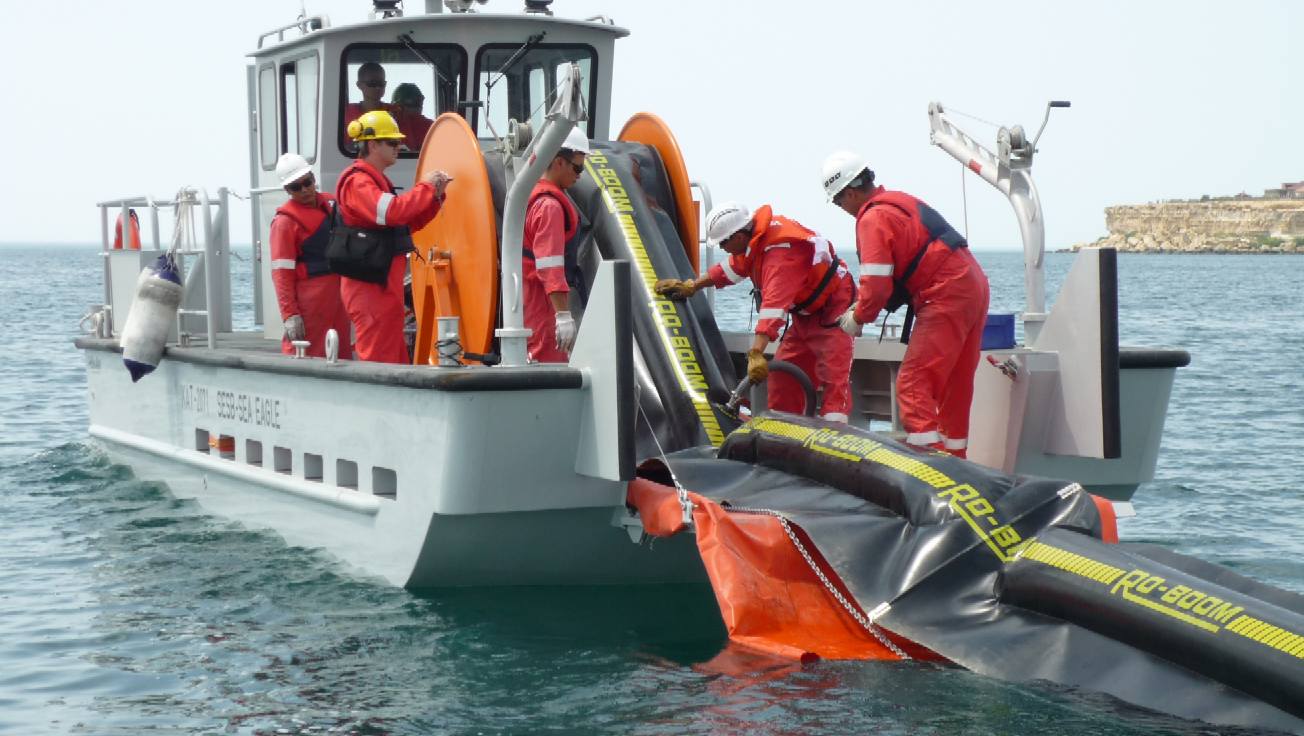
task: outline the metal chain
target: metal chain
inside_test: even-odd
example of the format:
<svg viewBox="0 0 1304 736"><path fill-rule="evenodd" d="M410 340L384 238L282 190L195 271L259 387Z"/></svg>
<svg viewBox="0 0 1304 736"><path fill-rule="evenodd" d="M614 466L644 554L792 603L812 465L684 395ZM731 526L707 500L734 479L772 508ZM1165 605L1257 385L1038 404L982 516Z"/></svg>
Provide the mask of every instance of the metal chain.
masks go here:
<svg viewBox="0 0 1304 736"><path fill-rule="evenodd" d="M881 628L877 626L843 595L839 589L831 582L795 533L786 517L774 510L759 508L728 506L727 511L768 515L777 519L787 535L819 580L842 608L882 645L902 660L911 660L912 658L886 636Z"/></svg>

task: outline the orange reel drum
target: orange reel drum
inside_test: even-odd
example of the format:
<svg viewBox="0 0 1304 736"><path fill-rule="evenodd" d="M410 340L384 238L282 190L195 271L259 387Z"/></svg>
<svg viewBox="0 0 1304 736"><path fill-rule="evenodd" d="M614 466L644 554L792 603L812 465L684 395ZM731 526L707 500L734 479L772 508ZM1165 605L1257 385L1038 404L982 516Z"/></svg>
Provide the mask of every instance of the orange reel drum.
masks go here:
<svg viewBox="0 0 1304 736"><path fill-rule="evenodd" d="M626 123L617 137L618 141L642 143L656 149L661 158L670 184L678 215L676 226L695 274L700 273L698 231L700 214L697 205L692 198L690 182L683 155L668 125L653 113L642 112L634 115Z"/></svg>
<svg viewBox="0 0 1304 736"><path fill-rule="evenodd" d="M429 224L412 234L416 252L410 257L414 309L419 323L413 363L424 365L439 361L434 351L438 316L458 316L461 345L466 352L489 354L496 325L499 282L499 262L495 215L490 183L477 138L465 120L454 112L438 116L426 134L417 167L417 182L431 170L443 170L454 178L447 187L445 200L438 215Z"/></svg>

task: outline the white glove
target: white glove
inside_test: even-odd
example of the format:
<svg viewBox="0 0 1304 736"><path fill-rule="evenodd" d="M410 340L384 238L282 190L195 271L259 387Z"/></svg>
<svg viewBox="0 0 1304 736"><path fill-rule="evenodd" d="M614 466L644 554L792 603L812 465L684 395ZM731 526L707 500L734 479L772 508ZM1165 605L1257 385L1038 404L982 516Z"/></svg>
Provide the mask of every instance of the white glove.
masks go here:
<svg viewBox="0 0 1304 736"><path fill-rule="evenodd" d="M287 338L291 341L306 340L306 329L304 321L301 316L296 314L291 316L284 321L284 331Z"/></svg>
<svg viewBox="0 0 1304 736"><path fill-rule="evenodd" d="M555 329L556 345L557 349L569 353L573 347L576 339L577 327L574 319L569 311L561 311L556 313Z"/></svg>
<svg viewBox="0 0 1304 736"><path fill-rule="evenodd" d="M860 336L862 331L862 325L856 319L854 315L854 305L838 319L838 326L848 335L854 337Z"/></svg>

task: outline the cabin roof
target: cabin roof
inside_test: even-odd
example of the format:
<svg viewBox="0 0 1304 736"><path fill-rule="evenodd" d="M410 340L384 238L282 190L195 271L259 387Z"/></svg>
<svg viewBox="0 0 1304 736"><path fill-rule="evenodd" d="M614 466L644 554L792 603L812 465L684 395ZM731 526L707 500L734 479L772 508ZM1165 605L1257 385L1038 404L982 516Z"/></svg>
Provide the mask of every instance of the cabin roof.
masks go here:
<svg viewBox="0 0 1304 736"><path fill-rule="evenodd" d="M249 57L260 57L285 51L301 45L312 45L330 36L353 34L363 30L371 30L391 25L397 29L449 24L450 29L466 26L501 24L512 22L533 25L545 29L550 26L577 28L592 32L604 32L617 39L629 35L628 29L596 20L583 20L536 14L514 13L439 13L435 14L415 14L395 18L379 19L329 27L277 42L273 41L248 53Z"/></svg>

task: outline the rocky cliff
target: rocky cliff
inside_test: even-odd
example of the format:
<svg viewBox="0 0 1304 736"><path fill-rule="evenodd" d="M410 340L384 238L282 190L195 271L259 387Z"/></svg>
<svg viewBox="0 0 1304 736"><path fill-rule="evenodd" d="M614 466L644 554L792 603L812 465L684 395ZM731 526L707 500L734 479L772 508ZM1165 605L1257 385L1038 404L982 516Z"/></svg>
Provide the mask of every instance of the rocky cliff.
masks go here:
<svg viewBox="0 0 1304 736"><path fill-rule="evenodd" d="M1080 245L1112 246L1122 251L1157 252L1304 252L1304 198L1276 199L1229 198L1194 201L1171 201L1140 205L1113 206L1105 209L1108 235L1093 243Z"/></svg>

